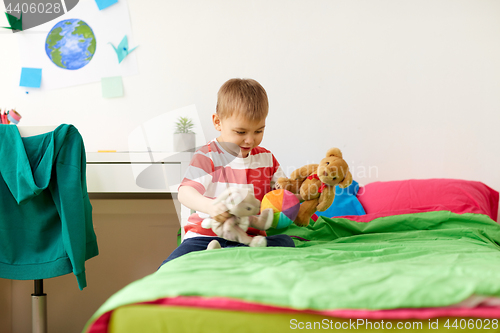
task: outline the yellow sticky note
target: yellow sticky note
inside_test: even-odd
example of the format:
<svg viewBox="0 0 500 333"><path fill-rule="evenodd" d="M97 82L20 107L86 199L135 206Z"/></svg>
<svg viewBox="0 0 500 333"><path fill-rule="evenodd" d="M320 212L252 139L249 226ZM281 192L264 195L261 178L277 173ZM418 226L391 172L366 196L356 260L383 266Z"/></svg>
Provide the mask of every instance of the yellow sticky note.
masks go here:
<svg viewBox="0 0 500 333"><path fill-rule="evenodd" d="M122 78L121 76L117 76L115 77L109 77L101 78L102 94L103 98L109 98L122 97L123 95L123 85Z"/></svg>

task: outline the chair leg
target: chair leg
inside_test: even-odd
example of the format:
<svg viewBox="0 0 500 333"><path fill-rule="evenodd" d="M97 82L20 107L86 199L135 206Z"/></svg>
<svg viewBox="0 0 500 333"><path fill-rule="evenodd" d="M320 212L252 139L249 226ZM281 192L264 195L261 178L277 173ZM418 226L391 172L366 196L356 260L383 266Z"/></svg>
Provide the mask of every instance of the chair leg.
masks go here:
<svg viewBox="0 0 500 333"><path fill-rule="evenodd" d="M32 294L32 333L47 333L47 301L46 299L47 295L43 291L43 280L34 280L34 294Z"/></svg>

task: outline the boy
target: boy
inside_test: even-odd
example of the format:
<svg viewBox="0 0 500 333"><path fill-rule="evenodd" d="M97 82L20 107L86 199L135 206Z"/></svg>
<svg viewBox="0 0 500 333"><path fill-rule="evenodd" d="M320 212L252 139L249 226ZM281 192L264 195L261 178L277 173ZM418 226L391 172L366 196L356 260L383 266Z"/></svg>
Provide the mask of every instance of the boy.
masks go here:
<svg viewBox="0 0 500 333"><path fill-rule="evenodd" d="M261 201L264 195L272 189L276 180L280 177L286 177L279 164L271 152L258 146L262 141L268 109L268 98L265 90L257 81L250 79L232 79L223 84L218 93L216 113L212 115L213 126L221 135L196 151L178 190L178 200L187 207L197 211L188 218L188 223L184 228L186 233L183 242L162 264L189 252L205 250L210 243L209 248L232 247L245 245L220 238L210 229L203 229L201 222L210 216L222 222L230 216L223 202L213 206L213 200L229 187L240 187L252 190L256 198ZM281 246L294 247L294 241L287 235L266 236L267 246ZM250 235L266 235L264 231L251 228L246 232Z"/></svg>

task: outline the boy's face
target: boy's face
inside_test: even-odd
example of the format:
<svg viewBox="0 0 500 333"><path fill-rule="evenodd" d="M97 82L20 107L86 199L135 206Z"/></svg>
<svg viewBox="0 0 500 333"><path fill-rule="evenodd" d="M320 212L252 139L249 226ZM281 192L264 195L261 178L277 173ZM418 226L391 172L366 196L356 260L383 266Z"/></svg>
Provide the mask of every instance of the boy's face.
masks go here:
<svg viewBox="0 0 500 333"><path fill-rule="evenodd" d="M265 118L258 121L250 121L243 117L234 113L232 116L222 119L216 114L213 114L213 123L216 130L221 132L221 135L216 140L229 152L238 157L247 157L251 150L259 145L262 142L265 125Z"/></svg>

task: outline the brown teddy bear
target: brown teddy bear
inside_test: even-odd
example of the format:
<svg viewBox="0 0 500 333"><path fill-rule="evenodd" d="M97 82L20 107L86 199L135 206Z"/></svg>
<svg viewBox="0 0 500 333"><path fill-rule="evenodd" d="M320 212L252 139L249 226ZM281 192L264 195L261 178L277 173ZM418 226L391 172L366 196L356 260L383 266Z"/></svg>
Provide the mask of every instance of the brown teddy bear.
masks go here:
<svg viewBox="0 0 500 333"><path fill-rule="evenodd" d="M352 182L352 177L347 163L342 157L341 151L337 148L331 148L326 152L326 157L321 160L319 164L311 164L303 166L293 172L289 178L279 178L276 183L275 187L287 190L300 195L304 201L301 203L298 215L294 222L297 226L307 226L313 214L317 211L324 211L328 209L334 201L335 195L335 186L339 186L343 188L348 187Z"/></svg>

